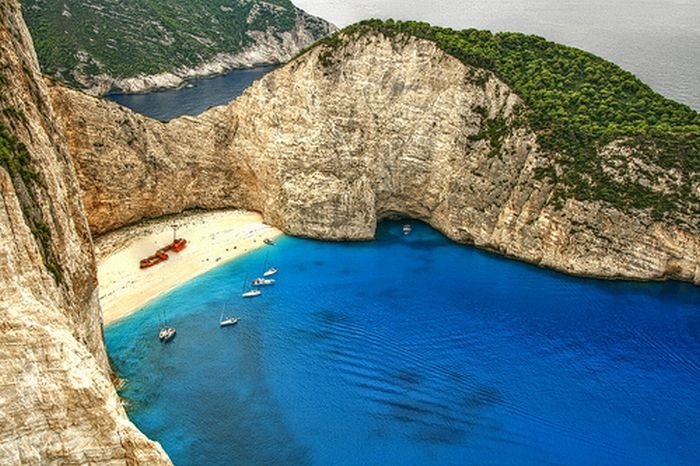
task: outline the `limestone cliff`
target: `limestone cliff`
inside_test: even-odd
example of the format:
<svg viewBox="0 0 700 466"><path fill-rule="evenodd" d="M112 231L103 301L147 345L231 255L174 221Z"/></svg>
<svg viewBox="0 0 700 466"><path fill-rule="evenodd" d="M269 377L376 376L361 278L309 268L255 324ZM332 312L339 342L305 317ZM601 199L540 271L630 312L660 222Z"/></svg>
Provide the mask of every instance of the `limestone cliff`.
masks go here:
<svg viewBox="0 0 700 466"><path fill-rule="evenodd" d="M102 317L97 300L95 263L91 238L84 212L77 180L60 125L56 121L46 88L39 72L32 43L21 16L18 3L13 0L0 0L0 184L0 294L0 465L60 464L170 464L159 445L148 440L127 418L112 382L102 336Z"/></svg>
<svg viewBox="0 0 700 466"><path fill-rule="evenodd" d="M193 208L243 207L262 211L266 221L291 234L334 240L371 239L378 220L392 215L423 219L453 239L568 273L611 278L658 279L672 278L700 284L700 226L696 217L684 215L682 222L658 221L641 211L621 211L603 202L568 200L561 205L552 201L553 182L535 175L537 168L547 164L535 134L525 125L516 123L521 98L489 71L469 66L442 51L433 42L404 36L389 38L379 33L364 35L334 47L320 46L257 82L238 99L227 106L212 109L197 118L184 117L165 123L153 121L113 104L60 87L52 87L53 103L64 126L79 178L92 231L100 233L140 219ZM484 136L495 119L503 123L506 132L496 141ZM627 150L613 143L600 152L617 153Z"/></svg>

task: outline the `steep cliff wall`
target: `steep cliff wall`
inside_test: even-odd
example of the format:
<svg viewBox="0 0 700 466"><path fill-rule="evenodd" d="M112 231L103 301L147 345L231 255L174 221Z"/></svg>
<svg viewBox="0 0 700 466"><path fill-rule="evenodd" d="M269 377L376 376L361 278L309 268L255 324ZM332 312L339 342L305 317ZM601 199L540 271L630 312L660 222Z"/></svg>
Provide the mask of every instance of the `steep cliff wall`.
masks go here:
<svg viewBox="0 0 700 466"><path fill-rule="evenodd" d="M337 240L372 238L378 219L394 215L423 219L453 239L565 272L584 275L646 279L672 278L700 283L700 225L692 215L682 222L654 221L645 211L621 211L601 201L552 200L553 182L536 175L536 167L547 166L547 157L539 148L536 135L517 117L522 99L488 71L468 66L439 49L433 42L402 36L389 38L381 34L367 34L334 47L318 47L254 84L242 97L227 106L212 109L197 118L180 118L166 124L144 118L116 105L59 87L52 87L54 105L67 132L92 230L98 233L138 220L193 207L245 207L262 211L266 220L290 234ZM634 155L614 143L602 149L634 162Z"/></svg>
<svg viewBox="0 0 700 466"><path fill-rule="evenodd" d="M0 0L0 234L0 363L0 463L8 465L57 464L170 464L160 446L150 441L129 422L112 383L102 336L102 316L97 301L95 264L91 239L80 196L80 190L60 126L56 121L46 88L39 72L31 40L25 27L16 0Z"/></svg>

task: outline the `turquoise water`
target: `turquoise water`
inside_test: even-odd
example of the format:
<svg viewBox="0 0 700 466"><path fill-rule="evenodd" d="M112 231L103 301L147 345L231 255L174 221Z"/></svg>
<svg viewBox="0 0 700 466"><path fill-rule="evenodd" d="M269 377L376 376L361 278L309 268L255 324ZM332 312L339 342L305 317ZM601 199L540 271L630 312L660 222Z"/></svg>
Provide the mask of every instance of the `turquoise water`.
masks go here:
<svg viewBox="0 0 700 466"><path fill-rule="evenodd" d="M117 372L129 381L122 394L130 401L130 417L146 434L162 443L176 465L288 464L697 464L700 448L700 288L678 283L649 284L576 279L451 243L429 227L416 223L412 235L402 236L400 224L388 222L379 228L377 241L364 243L330 243L284 237L274 246L258 250L194 280L106 330L107 347ZM244 276L262 272L266 255L280 269L276 284L253 301L239 298ZM170 345L158 343L157 332L163 313L179 332ZM219 329L218 317L225 301L242 319L238 326Z"/></svg>

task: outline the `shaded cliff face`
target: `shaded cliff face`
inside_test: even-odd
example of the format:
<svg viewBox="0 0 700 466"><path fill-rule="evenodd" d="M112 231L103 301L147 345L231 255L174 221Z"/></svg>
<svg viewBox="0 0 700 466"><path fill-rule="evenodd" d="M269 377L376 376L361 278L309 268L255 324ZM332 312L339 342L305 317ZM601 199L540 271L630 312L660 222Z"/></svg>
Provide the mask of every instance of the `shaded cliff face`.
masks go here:
<svg viewBox="0 0 700 466"><path fill-rule="evenodd" d="M427 221L453 239L573 274L648 279L673 278L700 283L700 226L691 217L680 226L654 221L642 212L621 212L602 202L570 200L555 206L551 195L555 186L545 179L537 181L536 168L547 165L546 156L539 150L536 137L518 116L521 99L488 71L468 66L438 49L432 42L401 36L388 38L380 34L368 34L332 48L320 46L254 84L242 97L225 107L214 108L197 118L182 117L164 125L109 103L58 87L52 88L53 102L66 128L92 230L99 233L137 220L194 207L244 207L262 211L266 220L290 234L337 240L372 238L377 220L389 216L407 216ZM612 159L623 157L634 160L620 145L612 144L600 151Z"/></svg>
<svg viewBox="0 0 700 466"><path fill-rule="evenodd" d="M170 464L161 448L141 434L128 420L112 383L102 336L102 317L97 301L95 264L91 239L80 196L80 190L61 128L56 121L46 88L39 72L32 44L15 1L0 0L0 99L2 136L0 156L0 237L4 238L0 245L0 403L0 464L138 464Z"/></svg>

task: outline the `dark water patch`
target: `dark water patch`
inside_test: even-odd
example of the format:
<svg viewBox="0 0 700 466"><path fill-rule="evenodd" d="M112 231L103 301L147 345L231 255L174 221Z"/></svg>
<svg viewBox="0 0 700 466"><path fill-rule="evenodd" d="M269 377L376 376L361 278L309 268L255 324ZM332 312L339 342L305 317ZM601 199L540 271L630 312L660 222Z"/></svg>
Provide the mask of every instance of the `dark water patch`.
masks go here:
<svg viewBox="0 0 700 466"><path fill-rule="evenodd" d="M346 323L350 322L350 318L348 316L341 312L328 309L325 309L320 311L314 312L312 315L319 321L324 325L335 326L342 323Z"/></svg>
<svg viewBox="0 0 700 466"><path fill-rule="evenodd" d="M408 386L414 386L419 384L423 381L423 377L415 371L408 369L403 369L389 374L389 376Z"/></svg>
<svg viewBox="0 0 700 466"><path fill-rule="evenodd" d="M504 401L500 392L497 388L485 386L483 386L471 393L467 393L463 398L463 405L468 409L475 409L489 407L500 404Z"/></svg>
<svg viewBox="0 0 700 466"><path fill-rule="evenodd" d="M419 430L410 436L411 440L419 442L434 444L456 445L464 443L468 432L465 430L452 427L442 426L429 426Z"/></svg>
<svg viewBox="0 0 700 466"><path fill-rule="evenodd" d="M224 75L210 78L191 80L186 87L179 89L172 89L142 94L109 94L107 98L146 116L160 120L165 121L185 115L196 116L211 107L226 104L238 97L255 81L276 68L276 65L257 68L233 71Z"/></svg>

